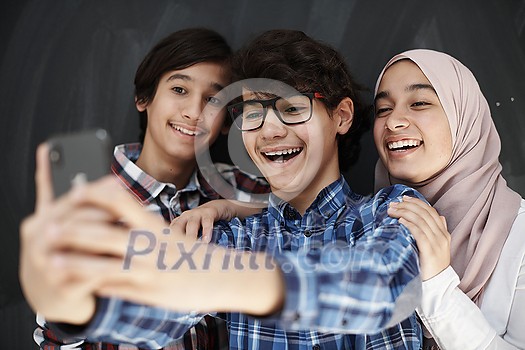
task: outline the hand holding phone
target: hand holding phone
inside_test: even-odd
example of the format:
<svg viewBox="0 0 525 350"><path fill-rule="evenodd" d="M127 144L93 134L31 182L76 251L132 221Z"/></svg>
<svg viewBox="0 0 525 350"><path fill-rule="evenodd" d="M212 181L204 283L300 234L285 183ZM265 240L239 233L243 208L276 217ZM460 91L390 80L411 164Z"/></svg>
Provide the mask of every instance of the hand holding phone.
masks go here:
<svg viewBox="0 0 525 350"><path fill-rule="evenodd" d="M107 132L103 130L92 130L73 134L56 136L48 140L46 147L39 147L37 152L36 199L35 212L24 220L20 226L20 280L25 297L32 309L50 320L74 324L84 324L92 318L96 309L96 286L89 274L83 275L76 274L77 269L66 268L68 263L57 264L57 257L63 262L70 257L77 256L71 252L75 250L93 254L93 250L83 250L83 244L74 244L57 236L77 237L81 243L83 235L74 234L80 230L87 230L94 225L107 223L105 216L85 217L86 210L93 214L93 209L80 205L71 205L71 198L66 198L62 201L53 201L53 195L50 188L50 181L54 187L54 197L59 196L70 189L72 181L91 181L110 172L111 144ZM94 254L90 257L94 259L105 257Z"/></svg>

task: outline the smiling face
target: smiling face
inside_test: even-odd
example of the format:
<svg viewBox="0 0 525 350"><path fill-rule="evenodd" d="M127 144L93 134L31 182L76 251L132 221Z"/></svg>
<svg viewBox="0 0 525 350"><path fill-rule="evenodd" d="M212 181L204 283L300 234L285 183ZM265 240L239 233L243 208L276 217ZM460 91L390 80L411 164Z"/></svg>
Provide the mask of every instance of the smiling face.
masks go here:
<svg viewBox="0 0 525 350"><path fill-rule="evenodd" d="M346 99L345 112L338 107L331 117L321 100L314 99L311 119L304 123L293 125L285 125L278 118L272 108L269 108L263 125L259 129L242 132L243 141L248 153L254 162L269 182L273 192L290 203L299 211L304 211L323 188L339 178L340 174L338 162L337 135L346 133L351 125L352 104L350 99ZM261 96L244 89L243 94L243 100L261 99ZM349 116L341 116L346 112Z"/></svg>
<svg viewBox="0 0 525 350"><path fill-rule="evenodd" d="M210 62L204 62L195 64L184 69L167 72L160 77L153 100L148 103L137 103L137 110L147 112L148 124L144 141L143 154L156 158L158 162L173 163L177 164L183 162L195 163L195 153L200 152L215 140L221 129L225 116L225 111L219 107L223 105L213 96L228 83L229 76L221 64Z"/></svg>
<svg viewBox="0 0 525 350"><path fill-rule="evenodd" d="M416 64L409 60L402 60L395 63L386 70L379 85L375 101L376 116L374 123L374 140L381 160L391 175L407 184L414 184L427 180L447 166L452 154L452 141L451 132L447 117L434 88Z"/></svg>

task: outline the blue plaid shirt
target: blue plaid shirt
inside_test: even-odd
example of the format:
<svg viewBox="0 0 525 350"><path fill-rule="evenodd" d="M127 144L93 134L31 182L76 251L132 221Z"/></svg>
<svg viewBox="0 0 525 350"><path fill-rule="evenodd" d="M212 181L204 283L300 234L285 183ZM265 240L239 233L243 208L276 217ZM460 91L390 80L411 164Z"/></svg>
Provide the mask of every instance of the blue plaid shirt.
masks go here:
<svg viewBox="0 0 525 350"><path fill-rule="evenodd" d="M279 266L285 279L286 293L284 307L278 314L263 318L256 318L237 313L225 314L230 329L230 349L421 349L421 330L416 320L414 310L420 301L421 285L415 241L406 228L386 214L388 203L405 195L423 198L414 190L400 184L381 190L372 198L361 196L352 192L343 177L322 191L303 216L287 203L272 195L268 209L258 215L242 220L237 219L217 224L213 235L216 243L242 250L266 251ZM90 338L105 340L110 339L139 344L145 347L157 348L183 335L186 330L201 319L202 315L177 313L115 299L101 299L95 317L86 331Z"/></svg>

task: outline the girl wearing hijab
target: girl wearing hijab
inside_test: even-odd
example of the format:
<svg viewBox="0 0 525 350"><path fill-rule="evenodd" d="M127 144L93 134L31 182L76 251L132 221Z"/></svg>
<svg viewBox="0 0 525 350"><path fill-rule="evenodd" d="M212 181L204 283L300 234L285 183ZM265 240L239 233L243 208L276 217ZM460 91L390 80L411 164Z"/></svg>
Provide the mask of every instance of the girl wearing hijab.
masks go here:
<svg viewBox="0 0 525 350"><path fill-rule="evenodd" d="M416 239L419 248L423 288L422 304L417 311L425 327L425 349L525 349L525 222L525 200L509 188L501 175L502 166L499 162L500 140L491 116L488 104L470 70L454 58L444 53L428 50L411 50L395 56L386 65L376 83L374 137L380 158L376 167L376 189L400 182L414 188L424 195L432 207L419 200L408 198L401 203L390 207L389 214L400 219L410 230Z"/></svg>

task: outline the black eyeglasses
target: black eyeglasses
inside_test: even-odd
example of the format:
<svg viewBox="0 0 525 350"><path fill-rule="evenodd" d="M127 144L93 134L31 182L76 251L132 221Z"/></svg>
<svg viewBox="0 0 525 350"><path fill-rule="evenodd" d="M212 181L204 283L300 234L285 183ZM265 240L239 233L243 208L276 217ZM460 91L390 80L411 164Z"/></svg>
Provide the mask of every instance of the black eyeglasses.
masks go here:
<svg viewBox="0 0 525 350"><path fill-rule="evenodd" d="M234 124L242 131L251 131L260 128L264 123L269 106L271 106L279 120L286 125L292 125L304 123L311 119L313 107L313 98L320 99L325 97L316 91L315 93L305 93L284 97L276 97L271 99L261 100L248 100L228 106L228 110Z"/></svg>

